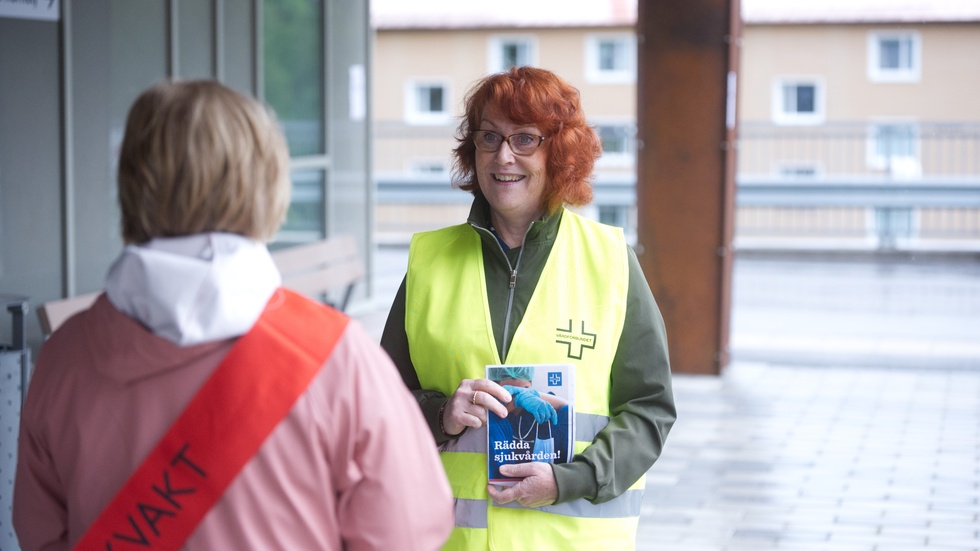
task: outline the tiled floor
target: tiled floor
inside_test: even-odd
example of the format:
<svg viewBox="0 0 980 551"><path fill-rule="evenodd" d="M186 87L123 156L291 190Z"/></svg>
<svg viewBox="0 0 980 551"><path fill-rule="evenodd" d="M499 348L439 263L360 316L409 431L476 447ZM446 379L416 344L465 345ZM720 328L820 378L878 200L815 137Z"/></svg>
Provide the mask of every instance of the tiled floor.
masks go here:
<svg viewBox="0 0 980 551"><path fill-rule="evenodd" d="M720 377L676 376L674 386L680 417L668 439L664 454L648 475L647 492L638 537L638 550L697 550L714 551L778 549L887 550L923 549L956 551L980 549L980 375L970 370L897 370L860 368L783 366L760 363L734 363Z"/></svg>
<svg viewBox="0 0 980 551"><path fill-rule="evenodd" d="M638 551L890 550L980 551L980 265L971 257L963 261L912 263L887 262L743 261L736 263L732 313L733 361L719 377L674 375L679 419L668 438L664 454L649 473L637 544ZM406 251L395 249L378 252L380 306L357 316L379 339L390 302L404 272Z"/></svg>

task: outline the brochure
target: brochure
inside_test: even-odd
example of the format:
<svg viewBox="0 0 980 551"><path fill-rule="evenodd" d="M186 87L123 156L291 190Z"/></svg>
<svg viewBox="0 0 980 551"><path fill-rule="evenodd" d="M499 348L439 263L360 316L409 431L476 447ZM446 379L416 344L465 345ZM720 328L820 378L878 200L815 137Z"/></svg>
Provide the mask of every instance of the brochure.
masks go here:
<svg viewBox="0 0 980 551"><path fill-rule="evenodd" d="M507 406L509 414L503 419L490 411L488 419L488 470L490 483L503 486L516 484L520 479L500 476L500 465L538 461L552 463L565 463L570 461L573 454L574 432L574 367L569 364L525 364L521 365L487 365L486 370L487 378L500 384L512 394L512 400Z"/></svg>

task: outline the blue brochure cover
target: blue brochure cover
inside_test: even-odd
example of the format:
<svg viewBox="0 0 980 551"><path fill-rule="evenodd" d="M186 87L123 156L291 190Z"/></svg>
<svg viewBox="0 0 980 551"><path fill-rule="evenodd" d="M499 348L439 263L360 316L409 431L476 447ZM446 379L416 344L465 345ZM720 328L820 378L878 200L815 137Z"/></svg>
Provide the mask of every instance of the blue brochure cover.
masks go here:
<svg viewBox="0 0 980 551"><path fill-rule="evenodd" d="M499 472L500 465L536 461L552 463L565 463L570 461L574 451L574 367L569 364L526 364L522 365L490 365L486 367L487 378L500 384L512 394L512 401L508 405L508 416L503 419L490 411L488 419L488 470L490 483L503 486L515 484L521 479L502 477Z"/></svg>

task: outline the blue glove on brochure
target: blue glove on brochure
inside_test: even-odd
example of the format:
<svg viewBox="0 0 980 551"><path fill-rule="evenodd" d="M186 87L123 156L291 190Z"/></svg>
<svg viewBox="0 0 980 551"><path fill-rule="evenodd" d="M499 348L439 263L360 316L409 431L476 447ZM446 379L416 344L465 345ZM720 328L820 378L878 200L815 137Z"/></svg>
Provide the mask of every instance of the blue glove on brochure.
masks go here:
<svg viewBox="0 0 980 551"><path fill-rule="evenodd" d="M538 423L544 423L549 421L555 424L558 424L558 413L552 405L540 398L540 393L535 389L517 387L509 385L505 385L502 387L512 395L516 407L522 408L532 415Z"/></svg>

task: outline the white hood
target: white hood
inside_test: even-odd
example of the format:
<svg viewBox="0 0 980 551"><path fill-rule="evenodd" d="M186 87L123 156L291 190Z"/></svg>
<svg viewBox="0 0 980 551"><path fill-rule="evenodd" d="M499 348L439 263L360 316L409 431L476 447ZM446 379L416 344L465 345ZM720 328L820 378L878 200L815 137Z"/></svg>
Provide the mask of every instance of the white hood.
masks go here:
<svg viewBox="0 0 980 551"><path fill-rule="evenodd" d="M155 334L181 346L188 346L242 335L252 327L275 290L281 285L281 277L265 245L239 235L220 233L213 233L171 238L158 238L144 244L127 246L111 267L106 280L106 296L116 308L138 321Z"/></svg>

